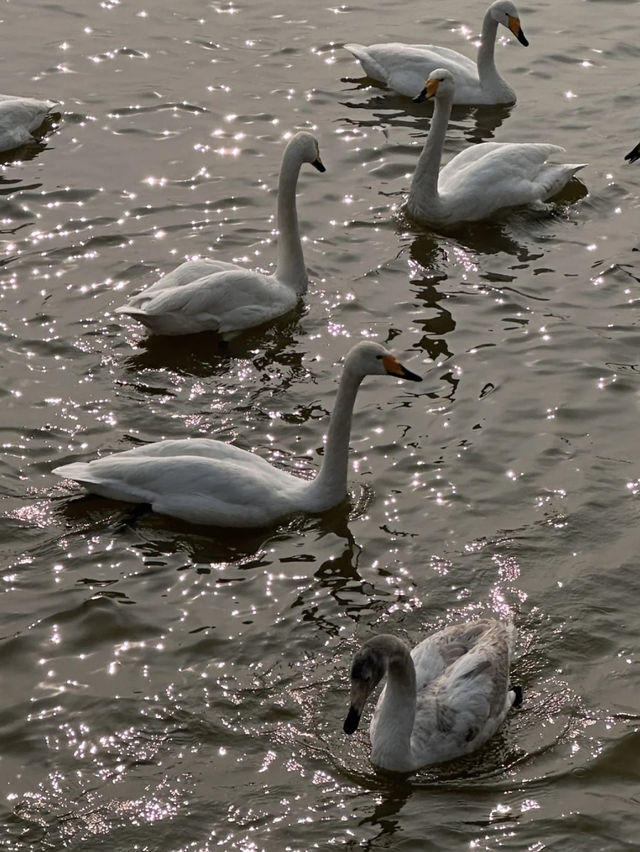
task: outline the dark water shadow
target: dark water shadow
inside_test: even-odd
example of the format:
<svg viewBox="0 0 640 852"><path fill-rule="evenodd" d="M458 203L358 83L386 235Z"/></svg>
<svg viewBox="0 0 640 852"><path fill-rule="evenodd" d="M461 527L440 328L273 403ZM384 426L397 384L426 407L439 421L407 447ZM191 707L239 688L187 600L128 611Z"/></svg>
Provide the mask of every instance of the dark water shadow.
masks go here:
<svg viewBox="0 0 640 852"><path fill-rule="evenodd" d="M209 331L196 334L173 336L147 335L137 343L137 351L125 358L123 364L126 372L137 373L148 370L171 370L181 374L203 378L228 369L232 361L240 359L250 360L259 372L271 364L279 364L291 374L284 387L288 386L294 377L301 378L307 374L302 365L303 353L297 352L294 347L297 341L306 335L300 321L307 309L302 304L289 313L273 321L248 330L226 342L217 332Z"/></svg>
<svg viewBox="0 0 640 852"><path fill-rule="evenodd" d="M112 500L91 494L83 494L72 498L59 500L55 507L55 513L66 528L65 535L102 534L119 539L123 544L140 550L147 556L161 558L186 553L194 563L236 563L241 567L255 567L254 558L261 559L267 546L292 537L313 535L317 539L330 535L344 541L345 547L337 566L333 564L316 569L321 576L333 577L336 570L346 580L353 579L360 550L349 528L349 523L357 512L363 512L362 505L348 498L326 512L316 515L300 513L263 527L227 528L210 525L194 524L169 516L153 512L150 507ZM301 561L312 561L311 557L302 557Z"/></svg>
<svg viewBox="0 0 640 852"><path fill-rule="evenodd" d="M343 78L343 82L356 82L355 91L375 89L368 99L359 101L339 101L342 105L354 110L370 110L373 114L373 119L353 119L348 117L343 120L349 123L365 127L378 126L406 126L415 127L415 119L428 119L429 124L435 107L431 100L418 104L414 103L411 98L400 95L386 88L378 82L366 77L359 80ZM497 130L510 115L515 105L468 106L464 105L453 105L450 121L454 123L471 122L471 126L462 128L465 138L471 143L475 143L493 140Z"/></svg>

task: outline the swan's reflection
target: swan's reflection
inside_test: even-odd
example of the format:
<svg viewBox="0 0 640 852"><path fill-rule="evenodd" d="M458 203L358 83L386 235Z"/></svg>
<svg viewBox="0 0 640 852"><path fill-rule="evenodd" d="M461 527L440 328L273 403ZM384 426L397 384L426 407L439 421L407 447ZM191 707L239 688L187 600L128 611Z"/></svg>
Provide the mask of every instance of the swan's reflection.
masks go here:
<svg viewBox="0 0 640 852"><path fill-rule="evenodd" d="M135 376L146 370L172 371L197 377L205 377L228 370L233 360L242 358L252 361L256 370L262 371L267 364L278 364L285 368L288 376L285 388L294 381L304 378L306 372L302 365L304 354L294 349L294 344L305 334L300 322L305 309L301 304L296 310L262 327L251 329L227 342L213 332L168 337L152 335L143 337L136 345L136 351L124 360L125 370Z"/></svg>
<svg viewBox="0 0 640 852"><path fill-rule="evenodd" d="M426 117L430 123L434 106L430 101L417 104L410 99L376 86L368 100L358 102L341 101L341 105L354 109L367 109L373 113L373 118L354 119L350 117L342 119L347 123L364 127L394 127L415 127L415 119L419 119L423 124ZM470 144L493 140L497 129L505 122L513 109L513 105L471 106L454 105L450 121L450 127L460 129ZM342 82L359 82L355 90L373 89L369 78L363 78L363 81L354 81L344 77Z"/></svg>

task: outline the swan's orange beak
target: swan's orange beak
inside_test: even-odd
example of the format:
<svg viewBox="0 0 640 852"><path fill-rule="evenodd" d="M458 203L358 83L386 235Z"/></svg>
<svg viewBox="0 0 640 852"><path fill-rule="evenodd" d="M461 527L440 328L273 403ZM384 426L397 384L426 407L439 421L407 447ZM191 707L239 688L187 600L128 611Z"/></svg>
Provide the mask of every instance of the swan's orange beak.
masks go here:
<svg viewBox="0 0 640 852"><path fill-rule="evenodd" d="M422 103L427 99L432 98L436 94L440 81L436 79L427 80L424 88L412 101L416 103Z"/></svg>
<svg viewBox="0 0 640 852"><path fill-rule="evenodd" d="M405 368L394 356L388 355L382 358L382 362L387 373L389 374L406 380L420 382L423 378Z"/></svg>
<svg viewBox="0 0 640 852"><path fill-rule="evenodd" d="M524 46L528 46L529 42L524 35L520 22L519 18L513 16L509 16L508 19L509 23L508 24L510 30L516 37L520 43Z"/></svg>

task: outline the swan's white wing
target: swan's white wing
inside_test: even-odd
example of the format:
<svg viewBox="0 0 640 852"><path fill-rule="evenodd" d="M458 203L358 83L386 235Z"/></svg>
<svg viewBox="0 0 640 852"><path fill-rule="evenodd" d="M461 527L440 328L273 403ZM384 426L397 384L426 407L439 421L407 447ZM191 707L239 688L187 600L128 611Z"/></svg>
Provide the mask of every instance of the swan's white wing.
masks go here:
<svg viewBox="0 0 640 852"><path fill-rule="evenodd" d="M244 268L234 263L210 259L201 259L197 260L184 262L149 286L142 292L131 298L130 304L136 305L138 300L150 292L182 286L193 282L203 277L217 272L231 270L244 271Z"/></svg>
<svg viewBox="0 0 640 852"><path fill-rule="evenodd" d="M556 145L541 143L482 143L469 147L452 159L440 172L438 186L443 204L449 206L454 218L469 219L469 209L473 209L476 219L505 207L521 205L546 199L558 191L582 165L550 165L545 162L550 155L562 153L564 149Z"/></svg>
<svg viewBox="0 0 640 852"><path fill-rule="evenodd" d="M430 73L437 68L443 67L451 71L454 76L456 84L456 95L455 102L460 103L472 93L481 91L475 62L453 50L432 45L409 45L398 43L387 43L368 46L357 44L346 44L345 48L351 52L361 63L367 75L374 79L383 81L392 89L406 96L415 97L421 92Z"/></svg>
<svg viewBox="0 0 640 852"><path fill-rule="evenodd" d="M117 313L124 313L137 318L153 331L164 334L182 334L214 329L222 334L234 333L260 324L281 315L294 307L298 299L297 294L290 288L280 283L273 277L234 266L228 269L209 274L189 283L182 283L174 287L151 288L139 294L126 305L117 309Z"/></svg>
<svg viewBox="0 0 640 852"><path fill-rule="evenodd" d="M33 140L32 132L41 126L48 114L54 107L53 103L34 99L5 95L0 97L0 151L7 151Z"/></svg>
<svg viewBox="0 0 640 852"><path fill-rule="evenodd" d="M79 462L55 468L54 473L80 482L91 492L110 498L138 503L149 503L155 512L171 515L190 522L239 527L266 524L291 511L292 500L308 484L274 467L259 456L228 444L208 439L159 442L85 463Z"/></svg>

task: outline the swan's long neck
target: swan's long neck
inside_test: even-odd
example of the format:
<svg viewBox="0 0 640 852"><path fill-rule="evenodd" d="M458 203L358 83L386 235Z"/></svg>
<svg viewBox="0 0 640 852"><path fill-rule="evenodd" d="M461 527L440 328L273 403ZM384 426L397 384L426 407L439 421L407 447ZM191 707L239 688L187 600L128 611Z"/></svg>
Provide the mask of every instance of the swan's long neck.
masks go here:
<svg viewBox="0 0 640 852"><path fill-rule="evenodd" d="M415 768L411 750L411 737L414 725L416 712L416 677L414 663L407 649L401 656L396 656L390 661L387 672L387 682L381 701L378 706L372 742L372 751L371 756L373 763L381 767L397 771L409 771Z"/></svg>
<svg viewBox="0 0 640 852"><path fill-rule="evenodd" d="M421 212L431 211L439 206L438 180L444 142L452 106L452 98L436 97L433 116L429 132L419 159L411 185L407 203L409 211L419 216Z"/></svg>
<svg viewBox="0 0 640 852"><path fill-rule="evenodd" d="M501 76L498 71L495 64L495 47L498 23L492 16L489 9L485 15L482 28L481 43L478 50L477 59L478 76L481 88L505 100L511 99L515 100L515 92Z"/></svg>
<svg viewBox="0 0 640 852"><path fill-rule="evenodd" d="M300 295L306 292L308 281L300 238L296 204L296 187L301 164L298 151L294 148L286 150L282 161L279 180L277 204L278 254L276 278L290 286Z"/></svg>
<svg viewBox="0 0 640 852"><path fill-rule="evenodd" d="M348 456L353 409L358 388L362 380L362 375L353 373L346 364L340 381L333 411L330 420L323 461L317 476L309 486L309 492L317 502L320 510L334 505L344 499L347 493Z"/></svg>

